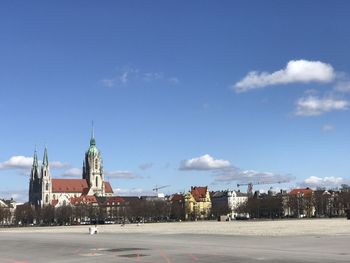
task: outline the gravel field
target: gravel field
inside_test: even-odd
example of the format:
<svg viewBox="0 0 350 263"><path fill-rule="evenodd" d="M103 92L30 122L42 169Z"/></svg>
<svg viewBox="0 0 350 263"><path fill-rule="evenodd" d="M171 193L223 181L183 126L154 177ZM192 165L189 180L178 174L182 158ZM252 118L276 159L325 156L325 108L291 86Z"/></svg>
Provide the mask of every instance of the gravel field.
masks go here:
<svg viewBox="0 0 350 263"><path fill-rule="evenodd" d="M350 221L343 218L337 219L311 219L289 220L253 221L237 221L223 222L209 221L187 222L164 223L130 224L124 226L118 225L98 225L100 233L129 233L184 234L204 234L250 236L289 236L312 235L350 235ZM88 231L89 226L86 225L82 226L39 227L13 228L1 228L0 232L52 232L63 233L67 232L74 233L83 233Z"/></svg>

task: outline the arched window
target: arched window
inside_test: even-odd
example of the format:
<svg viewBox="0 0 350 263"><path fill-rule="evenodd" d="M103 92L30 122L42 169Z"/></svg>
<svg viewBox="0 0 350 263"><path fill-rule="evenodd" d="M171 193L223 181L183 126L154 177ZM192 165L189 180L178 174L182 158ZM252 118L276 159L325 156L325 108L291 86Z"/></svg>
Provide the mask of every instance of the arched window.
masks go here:
<svg viewBox="0 0 350 263"><path fill-rule="evenodd" d="M49 189L49 185L50 184L46 183L46 191L50 190Z"/></svg>
<svg viewBox="0 0 350 263"><path fill-rule="evenodd" d="M44 176L46 177L47 173L46 169L44 172Z"/></svg>
<svg viewBox="0 0 350 263"><path fill-rule="evenodd" d="M98 177L96 177L96 187L98 187Z"/></svg>
<svg viewBox="0 0 350 263"><path fill-rule="evenodd" d="M98 162L99 161L95 160L95 168L97 171L98 167Z"/></svg>
<svg viewBox="0 0 350 263"><path fill-rule="evenodd" d="M48 199L49 199L48 195L46 195L45 200L46 203L48 203Z"/></svg>

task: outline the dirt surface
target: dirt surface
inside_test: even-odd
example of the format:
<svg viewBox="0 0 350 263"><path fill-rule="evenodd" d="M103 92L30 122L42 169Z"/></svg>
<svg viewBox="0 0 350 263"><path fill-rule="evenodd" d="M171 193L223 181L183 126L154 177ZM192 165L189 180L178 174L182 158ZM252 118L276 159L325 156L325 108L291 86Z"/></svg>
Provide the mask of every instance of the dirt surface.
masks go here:
<svg viewBox="0 0 350 263"><path fill-rule="evenodd" d="M290 220L248 221L237 221L223 222L209 221L187 222L136 224L127 224L123 226L119 225L99 225L98 229L100 233L135 233L178 234L204 234L250 236L284 236L307 235L350 235L350 221L343 218L337 219L310 219ZM67 232L74 233L88 233L89 226L86 225L82 226L43 227L1 228L0 232L51 232L63 233Z"/></svg>

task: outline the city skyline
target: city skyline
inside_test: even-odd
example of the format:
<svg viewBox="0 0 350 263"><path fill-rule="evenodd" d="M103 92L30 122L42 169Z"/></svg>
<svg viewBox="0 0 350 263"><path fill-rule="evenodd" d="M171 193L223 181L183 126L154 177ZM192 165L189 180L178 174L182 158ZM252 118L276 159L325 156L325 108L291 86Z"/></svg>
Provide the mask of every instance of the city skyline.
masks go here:
<svg viewBox="0 0 350 263"><path fill-rule="evenodd" d="M117 195L135 195L152 194L155 186L171 185L163 189L166 194L188 191L191 186L208 186L210 190L237 189L237 182L269 182L253 189L308 187L336 187L350 182L350 125L348 121L350 101L350 55L347 51L350 44L349 19L347 14L350 4L344 1L329 2L301 1L282 3L271 1L224 1L219 4L213 1L141 2L72 2L51 3L40 1L29 3L23 2L1 3L0 14L1 39L0 44L0 109L2 113L0 160L0 197L27 201L29 175L35 146L41 161L46 145L53 178L80 178L82 164L90 139L91 121L94 121L96 144L102 153L105 175Z"/></svg>

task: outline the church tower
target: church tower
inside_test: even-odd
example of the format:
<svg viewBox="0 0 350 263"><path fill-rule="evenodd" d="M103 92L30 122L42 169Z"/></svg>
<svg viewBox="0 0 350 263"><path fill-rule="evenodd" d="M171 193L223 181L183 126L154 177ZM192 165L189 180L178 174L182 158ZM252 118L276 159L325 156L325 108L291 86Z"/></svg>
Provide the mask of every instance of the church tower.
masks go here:
<svg viewBox="0 0 350 263"><path fill-rule="evenodd" d="M105 196L105 187L103 169L103 164L100 151L96 148L96 142L94 136L94 128L92 127L90 143L90 147L85 154L85 159L83 165L83 179L87 180L89 187L95 195L100 196Z"/></svg>
<svg viewBox="0 0 350 263"><path fill-rule="evenodd" d="M41 169L41 204L42 206L47 205L49 205L51 201L52 185L48 159L47 149L45 146L43 161Z"/></svg>
<svg viewBox="0 0 350 263"><path fill-rule="evenodd" d="M33 205L38 206L40 205L41 193L41 185L39 172L38 161L37 157L36 146L35 148L32 167L30 175L29 190L29 203Z"/></svg>

